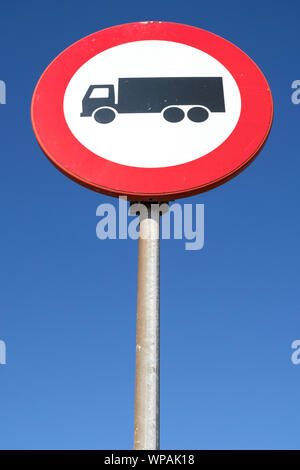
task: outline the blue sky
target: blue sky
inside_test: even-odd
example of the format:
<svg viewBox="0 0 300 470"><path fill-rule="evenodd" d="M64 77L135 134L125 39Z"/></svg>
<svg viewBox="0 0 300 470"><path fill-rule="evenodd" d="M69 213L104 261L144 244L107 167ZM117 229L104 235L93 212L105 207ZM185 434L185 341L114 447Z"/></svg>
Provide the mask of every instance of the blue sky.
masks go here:
<svg viewBox="0 0 300 470"><path fill-rule="evenodd" d="M299 289L299 131L300 107L291 103L291 82L299 78L299 6L297 2L252 1L250 6L238 1L189 2L159 1L145 2L54 1L50 3L32 0L27 2L15 1L1 5L0 78L7 83L7 105L0 105L1 199L1 255L0 338L7 344L7 365L0 365L0 449L132 449L133 435L137 255L138 242L130 240L99 241L96 237L96 208L100 203L117 201L82 188L58 172L42 154L35 139L30 123L30 103L35 84L48 63L67 46L92 32L118 24L143 20L174 21L206 29L226 38L244 50L262 69L271 87L274 101L274 123L269 139L260 155L248 169L227 184L182 202L205 203L205 247L199 251L186 251L181 240L163 240L161 244L161 448L169 449L299 449L299 407L300 367L291 363L291 342L300 338Z"/></svg>

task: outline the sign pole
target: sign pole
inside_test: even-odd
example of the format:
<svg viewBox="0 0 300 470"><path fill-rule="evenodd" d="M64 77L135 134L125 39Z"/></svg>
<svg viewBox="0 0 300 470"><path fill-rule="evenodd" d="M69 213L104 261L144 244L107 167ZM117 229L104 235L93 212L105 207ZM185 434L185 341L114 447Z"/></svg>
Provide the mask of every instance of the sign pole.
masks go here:
<svg viewBox="0 0 300 470"><path fill-rule="evenodd" d="M159 449L160 405L160 215L159 204L142 203L146 211L140 212L139 237L138 260L137 314L136 353L135 399L134 442L134 450L154 450Z"/></svg>

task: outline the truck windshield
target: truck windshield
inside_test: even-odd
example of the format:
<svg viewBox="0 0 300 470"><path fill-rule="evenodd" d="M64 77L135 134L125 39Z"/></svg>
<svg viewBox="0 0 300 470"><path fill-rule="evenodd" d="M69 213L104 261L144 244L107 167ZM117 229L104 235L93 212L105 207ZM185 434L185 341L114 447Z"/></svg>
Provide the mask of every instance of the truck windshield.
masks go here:
<svg viewBox="0 0 300 470"><path fill-rule="evenodd" d="M108 98L109 96L109 88L108 88L97 87L93 89L89 97L92 98Z"/></svg>

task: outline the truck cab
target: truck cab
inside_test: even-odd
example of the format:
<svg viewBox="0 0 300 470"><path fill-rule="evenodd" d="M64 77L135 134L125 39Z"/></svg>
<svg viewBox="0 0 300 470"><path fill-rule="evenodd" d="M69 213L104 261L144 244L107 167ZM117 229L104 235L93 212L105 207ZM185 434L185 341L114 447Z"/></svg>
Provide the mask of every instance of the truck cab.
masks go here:
<svg viewBox="0 0 300 470"><path fill-rule="evenodd" d="M113 107L115 104L115 94L113 85L91 85L88 89L82 101L82 112L80 115L83 117L93 116L94 111L102 107L107 106Z"/></svg>

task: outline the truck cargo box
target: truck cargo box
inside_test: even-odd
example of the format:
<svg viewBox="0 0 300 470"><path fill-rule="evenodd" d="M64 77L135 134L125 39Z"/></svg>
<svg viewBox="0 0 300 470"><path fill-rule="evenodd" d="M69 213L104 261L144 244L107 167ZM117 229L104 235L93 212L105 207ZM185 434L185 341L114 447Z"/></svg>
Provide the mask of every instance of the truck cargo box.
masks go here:
<svg viewBox="0 0 300 470"><path fill-rule="evenodd" d="M160 112L164 108L171 105L201 105L206 107L213 112L224 112L225 108L222 79L221 77L167 77L155 78L120 78L119 82L117 110L121 113L140 113L151 112L155 113Z"/></svg>

